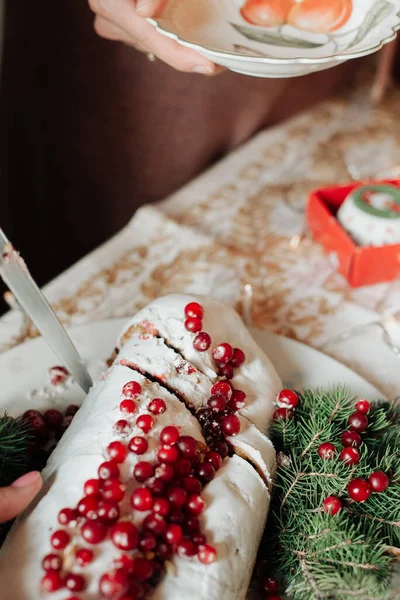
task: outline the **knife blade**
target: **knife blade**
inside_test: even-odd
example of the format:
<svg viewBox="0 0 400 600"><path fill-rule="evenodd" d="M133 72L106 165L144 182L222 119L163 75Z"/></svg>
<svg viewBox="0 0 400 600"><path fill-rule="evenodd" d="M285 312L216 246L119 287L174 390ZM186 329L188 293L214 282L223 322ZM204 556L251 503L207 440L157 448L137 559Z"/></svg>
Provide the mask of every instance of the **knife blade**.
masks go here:
<svg viewBox="0 0 400 600"><path fill-rule="evenodd" d="M93 384L91 377L84 363L63 326L58 319L55 313L29 273L24 261L14 248L0 228L0 275L21 306L62 363L67 369L83 390L87 393Z"/></svg>

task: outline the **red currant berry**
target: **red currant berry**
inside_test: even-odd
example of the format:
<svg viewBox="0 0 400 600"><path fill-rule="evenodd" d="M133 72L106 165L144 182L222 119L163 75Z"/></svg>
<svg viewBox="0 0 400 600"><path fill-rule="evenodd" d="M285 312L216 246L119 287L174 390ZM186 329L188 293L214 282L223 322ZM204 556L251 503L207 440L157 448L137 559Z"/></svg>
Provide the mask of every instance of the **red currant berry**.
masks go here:
<svg viewBox="0 0 400 600"><path fill-rule="evenodd" d="M119 406L121 412L128 415L132 414L136 411L137 407L135 402L131 399L126 399L122 400Z"/></svg>
<svg viewBox="0 0 400 600"><path fill-rule="evenodd" d="M191 458L195 456L197 452L197 441L193 437L189 436L181 436L178 440L177 445L181 454L186 458Z"/></svg>
<svg viewBox="0 0 400 600"><path fill-rule="evenodd" d="M71 404L70 406L69 404L65 410L65 416L75 416L79 409L79 406Z"/></svg>
<svg viewBox="0 0 400 600"><path fill-rule="evenodd" d="M183 534L181 526L176 524L172 524L168 526L168 527L165 534L165 539L166 537L167 542L173 546L177 545L181 540L183 536Z"/></svg>
<svg viewBox="0 0 400 600"><path fill-rule="evenodd" d="M97 519L97 512L99 504L98 498L94 496L86 496L80 500L77 507L77 510L80 515L85 517L90 520Z"/></svg>
<svg viewBox="0 0 400 600"><path fill-rule="evenodd" d="M50 593L54 592L62 588L64 585L63 579L58 571L49 571L44 576L41 581L41 586L44 591Z"/></svg>
<svg viewBox="0 0 400 600"><path fill-rule="evenodd" d="M171 508L169 516L169 521L170 523L179 524L183 524L185 517L182 511L177 508Z"/></svg>
<svg viewBox="0 0 400 600"><path fill-rule="evenodd" d="M70 535L64 530L57 530L52 534L51 539L51 544L54 549L59 550L64 550L69 543L70 541Z"/></svg>
<svg viewBox="0 0 400 600"><path fill-rule="evenodd" d="M198 303L196 302L192 302L187 305L186 304L185 311L184 311L187 318L195 318L202 319L204 314L204 310L202 306Z"/></svg>
<svg viewBox="0 0 400 600"><path fill-rule="evenodd" d="M178 459L179 455L178 450L175 446L167 445L163 445L158 451L157 456L160 463L175 463Z"/></svg>
<svg viewBox="0 0 400 600"><path fill-rule="evenodd" d="M371 474L369 478L369 483L373 492L377 492L380 493L385 491L389 485L389 478L384 472L380 471L376 471Z"/></svg>
<svg viewBox="0 0 400 600"><path fill-rule="evenodd" d="M133 575L134 571L134 561L133 556L127 554L123 554L113 559L113 563L116 569L120 570L128 575Z"/></svg>
<svg viewBox="0 0 400 600"><path fill-rule="evenodd" d="M342 504L339 498L338 498L334 496L328 496L323 502L323 508L325 512L326 513L332 516L336 515L342 508Z"/></svg>
<svg viewBox="0 0 400 600"><path fill-rule="evenodd" d="M148 406L148 410L153 414L157 415L158 414L162 414L166 411L167 407L165 401L160 398L156 398L152 400Z"/></svg>
<svg viewBox="0 0 400 600"><path fill-rule="evenodd" d="M368 426L368 419L367 415L361 412L356 412L351 414L348 420L348 423L351 430L358 432L363 432L367 430Z"/></svg>
<svg viewBox="0 0 400 600"><path fill-rule="evenodd" d="M172 445L173 445L178 441L179 437L179 431L177 427L172 426L168 426L163 428L160 434L160 440L163 444Z"/></svg>
<svg viewBox="0 0 400 600"><path fill-rule="evenodd" d="M62 567L62 560L60 556L56 554L52 553L45 556L42 562L42 566L45 571L60 571Z"/></svg>
<svg viewBox="0 0 400 600"><path fill-rule="evenodd" d="M172 555L173 554L173 550L171 546L166 542L159 542L157 546L156 553L159 559L163 561L165 561L169 559Z"/></svg>
<svg viewBox="0 0 400 600"><path fill-rule="evenodd" d="M346 447L341 451L340 456L340 460L341 460L348 465L357 465L360 460L360 455L357 449L352 447Z"/></svg>
<svg viewBox="0 0 400 600"><path fill-rule="evenodd" d="M118 465L113 461L106 461L101 464L98 469L98 474L99 478L103 480L118 479L120 475Z"/></svg>
<svg viewBox="0 0 400 600"><path fill-rule="evenodd" d="M69 372L68 371L65 367L56 365L58 366L51 367L48 372L49 374L50 384L55 386L63 384L67 380L69 376Z"/></svg>
<svg viewBox="0 0 400 600"><path fill-rule="evenodd" d="M141 455L145 453L147 451L148 447L148 443L146 439L140 436L135 436L129 441L128 446L129 450L137 455Z"/></svg>
<svg viewBox="0 0 400 600"><path fill-rule="evenodd" d="M147 433L152 429L154 425L154 421L152 416L147 414L143 414L138 417L136 421L136 425L145 433Z"/></svg>
<svg viewBox="0 0 400 600"><path fill-rule="evenodd" d="M196 469L196 474L199 479L204 483L207 483L213 479L215 475L215 470L211 463L207 462L202 462L204 463L199 464Z"/></svg>
<svg viewBox="0 0 400 600"><path fill-rule="evenodd" d="M85 482L84 487L84 492L86 496L95 496L99 495L102 483L103 482L99 479L90 479Z"/></svg>
<svg viewBox="0 0 400 600"><path fill-rule="evenodd" d="M348 491L350 498L357 502L363 502L367 500L370 495L371 491L371 487L369 482L361 478L355 478L349 483L348 487Z"/></svg>
<svg viewBox="0 0 400 600"><path fill-rule="evenodd" d="M74 592L79 592L84 590L86 586L85 580L83 576L78 574L68 573L65 578L64 584L67 589Z"/></svg>
<svg viewBox="0 0 400 600"><path fill-rule="evenodd" d="M124 419L120 419L114 424L113 429L116 434L118 434L123 437L129 435L131 429L130 425L128 421Z"/></svg>
<svg viewBox="0 0 400 600"><path fill-rule="evenodd" d="M276 401L277 405L282 408L293 409L297 407L299 402L299 398L296 392L288 389L283 389L278 395Z"/></svg>
<svg viewBox="0 0 400 600"><path fill-rule="evenodd" d="M121 481L116 479L114 480L108 480L104 481L102 485L101 492L102 498L106 500L110 500L118 503L124 498L126 487Z"/></svg>
<svg viewBox="0 0 400 600"><path fill-rule="evenodd" d="M274 412L273 417L273 419L277 421L281 420L283 421L287 421L292 419L293 417L293 411L289 409L285 408L279 408Z"/></svg>
<svg viewBox="0 0 400 600"><path fill-rule="evenodd" d="M233 356L230 362L231 365L236 369L236 368L240 368L244 363L246 359L245 353L240 349L238 348L234 348L233 351Z"/></svg>
<svg viewBox="0 0 400 600"><path fill-rule="evenodd" d="M29 427L31 433L34 437L39 438L43 440L48 440L48 431L45 422L43 418L40 414L37 416L32 416L28 418L25 418Z"/></svg>
<svg viewBox="0 0 400 600"><path fill-rule="evenodd" d="M152 533L148 531L144 531L141 535L141 540L140 538L139 546L142 551L147 552L152 551L156 547L157 543L156 537Z"/></svg>
<svg viewBox="0 0 400 600"><path fill-rule="evenodd" d="M216 551L214 547L210 545L200 545L199 548L198 553L198 557L200 562L207 565L212 563L216 560L217 556L217 555Z"/></svg>
<svg viewBox="0 0 400 600"><path fill-rule="evenodd" d="M214 468L216 472L219 468L221 468L222 464L222 457L217 452L213 451L208 451L210 452L207 452L204 458L204 462L209 462Z"/></svg>
<svg viewBox="0 0 400 600"><path fill-rule="evenodd" d="M59 512L58 517L58 521L61 525L66 526L73 522L76 522L79 516L79 514L77 510L69 508L64 508Z"/></svg>
<svg viewBox="0 0 400 600"><path fill-rule="evenodd" d="M131 504L134 509L141 511L146 511L152 509L153 499L151 492L147 488L138 488L132 493L131 498Z"/></svg>
<svg viewBox="0 0 400 600"><path fill-rule="evenodd" d="M184 325L186 330L187 330L193 333L197 333L201 331L202 327L202 320L198 318L188 318L187 320L186 318Z"/></svg>
<svg viewBox="0 0 400 600"><path fill-rule="evenodd" d="M342 433L341 439L342 445L345 447L358 447L362 444L362 439L359 433L358 433L354 431L348 430Z"/></svg>
<svg viewBox="0 0 400 600"><path fill-rule="evenodd" d="M153 506L152 508L153 512L158 514L164 517L168 515L170 508L170 504L168 500L162 497L159 497L154 499Z"/></svg>
<svg viewBox="0 0 400 600"><path fill-rule="evenodd" d="M130 522L126 521L122 521L117 523L111 528L110 535L111 539L113 543L118 549L126 551L134 550L138 546L139 540L139 536L138 531L134 524Z"/></svg>
<svg viewBox="0 0 400 600"><path fill-rule="evenodd" d="M228 414L222 418L221 425L221 429L225 436L232 436L237 435L240 431L241 425L240 427L240 422L239 418L235 415Z"/></svg>
<svg viewBox="0 0 400 600"><path fill-rule="evenodd" d="M367 414L370 410L371 406L370 402L369 402L365 399L360 399L356 404L356 410L359 412Z"/></svg>
<svg viewBox="0 0 400 600"><path fill-rule="evenodd" d="M154 466L150 463L145 461L141 461L136 464L133 472L134 476L137 481L142 482L149 478L154 476Z"/></svg>
<svg viewBox="0 0 400 600"><path fill-rule="evenodd" d="M226 398L223 395L219 394L213 394L208 400L207 404L212 411L216 412L220 412L224 410L226 406L227 402Z"/></svg>
<svg viewBox="0 0 400 600"><path fill-rule="evenodd" d="M75 552L76 561L78 565L83 567L89 564L93 561L94 555L93 551L87 548L80 548Z"/></svg>
<svg viewBox="0 0 400 600"><path fill-rule="evenodd" d="M331 443L326 442L321 444L318 449L318 455L319 455L321 459L328 460L332 460L336 452L336 447Z"/></svg>
<svg viewBox="0 0 400 600"><path fill-rule="evenodd" d="M282 600L280 596L273 594L275 595L269 595L267 596L267 600Z"/></svg>
<svg viewBox="0 0 400 600"><path fill-rule="evenodd" d="M202 484L199 479L198 479L192 475L188 475L190 476L185 477L182 482L185 489L189 494L197 494L200 492L202 488Z"/></svg>
<svg viewBox="0 0 400 600"><path fill-rule="evenodd" d="M154 570L153 564L150 560L141 557L137 557L134 561L134 573L136 578L140 581L146 581L152 577Z"/></svg>
<svg viewBox="0 0 400 600"><path fill-rule="evenodd" d="M221 377L226 378L224 379L229 380L233 379L234 375L234 370L231 364L222 364L224 365L219 365L218 370L218 375Z"/></svg>
<svg viewBox="0 0 400 600"><path fill-rule="evenodd" d="M140 395L142 391L142 387L139 383L135 381L132 381L127 383L123 386L122 393L124 397L132 399L136 398Z"/></svg>
<svg viewBox="0 0 400 600"><path fill-rule="evenodd" d="M156 467L155 472L155 478L160 479L165 482L171 481L174 477L175 475L174 468L169 464L164 463Z"/></svg>
<svg viewBox="0 0 400 600"><path fill-rule="evenodd" d="M97 544L101 542L105 539L108 530L106 526L98 521L86 521L81 529L82 536L85 541L91 544Z"/></svg>
<svg viewBox="0 0 400 600"><path fill-rule="evenodd" d="M123 463L127 456L127 448L122 442L118 441L114 441L109 444L107 448L107 454L110 460L120 464Z"/></svg>
<svg viewBox="0 0 400 600"><path fill-rule="evenodd" d="M154 535L162 535L165 531L167 526L164 517L157 513L151 513L147 515L143 522L144 529L151 531Z"/></svg>
<svg viewBox="0 0 400 600"><path fill-rule="evenodd" d="M49 409L43 414L43 418L47 426L50 430L54 430L58 428L61 424L63 420L63 416L61 412L55 409Z"/></svg>
<svg viewBox="0 0 400 600"><path fill-rule="evenodd" d="M116 522L120 516L120 512L118 504L108 500L100 501L97 513L100 520L103 524L109 525Z"/></svg>
<svg viewBox="0 0 400 600"><path fill-rule="evenodd" d="M186 491L182 488L178 487L171 487L167 492L167 497L172 507L177 508L182 507L185 503L187 499L187 495Z"/></svg>
<svg viewBox="0 0 400 600"><path fill-rule="evenodd" d="M193 345L195 349L199 352L204 352L208 350L210 348L211 344L211 337L206 332L200 331L196 336L193 342Z"/></svg>
<svg viewBox="0 0 400 600"><path fill-rule="evenodd" d="M181 458L179 459L178 459L174 465L174 469L175 473L181 477L183 477L188 476L191 472L192 468L192 464L189 459Z"/></svg>
<svg viewBox="0 0 400 600"><path fill-rule="evenodd" d="M185 520L183 524L184 527L186 531L188 531L192 537L194 533L198 533L200 529L200 522L198 518L193 516L191 516Z"/></svg>
<svg viewBox="0 0 400 600"><path fill-rule="evenodd" d="M190 538L196 545L196 546L205 545L207 540L205 535L197 531L193 533L192 534Z"/></svg>
<svg viewBox="0 0 400 600"><path fill-rule="evenodd" d="M38 410L34 409L30 409L24 412L22 417L24 420L28 420L32 418L33 417L38 417L42 418L42 416L40 412Z"/></svg>
<svg viewBox="0 0 400 600"><path fill-rule="evenodd" d="M229 453L229 449L228 444L224 441L218 441L212 444L212 450L213 450L219 454L222 458L223 459L227 457Z"/></svg>
<svg viewBox="0 0 400 600"><path fill-rule="evenodd" d="M211 393L212 395L217 394L224 396L224 398L228 401L231 399L233 392L231 383L222 380L217 382L213 385L211 389Z"/></svg>
<svg viewBox="0 0 400 600"><path fill-rule="evenodd" d="M190 540L185 538L180 541L177 547L177 554L182 557L191 557L196 555L197 553L197 549L196 545Z"/></svg>
<svg viewBox="0 0 400 600"><path fill-rule="evenodd" d="M228 363L232 360L233 356L233 349L231 345L227 343L222 343L217 346L213 349L212 354L214 359L217 364L224 364Z"/></svg>
<svg viewBox="0 0 400 600"><path fill-rule="evenodd" d="M199 494L194 494L190 496L189 496L186 503L186 511L190 514L197 515L201 514L204 510L205 505L204 501Z"/></svg>
<svg viewBox="0 0 400 600"><path fill-rule="evenodd" d="M158 496L163 494L165 487L165 486L164 482L160 479L154 476L155 477L152 477L146 481L146 488L151 492L153 496Z"/></svg>
<svg viewBox="0 0 400 600"><path fill-rule="evenodd" d="M279 592L279 584L277 580L275 578L271 577L266 577L262 582L262 590L266 592L268 594L274 594Z"/></svg>
<svg viewBox="0 0 400 600"><path fill-rule="evenodd" d="M243 391L239 390L234 390L232 396L232 397L228 404L228 407L235 412L240 410L243 409L246 403L246 395Z"/></svg>
<svg viewBox="0 0 400 600"><path fill-rule="evenodd" d="M100 578L99 585L100 596L108 600L117 600L123 594L128 590L129 585L129 581L127 577L122 571L119 570L106 573Z"/></svg>

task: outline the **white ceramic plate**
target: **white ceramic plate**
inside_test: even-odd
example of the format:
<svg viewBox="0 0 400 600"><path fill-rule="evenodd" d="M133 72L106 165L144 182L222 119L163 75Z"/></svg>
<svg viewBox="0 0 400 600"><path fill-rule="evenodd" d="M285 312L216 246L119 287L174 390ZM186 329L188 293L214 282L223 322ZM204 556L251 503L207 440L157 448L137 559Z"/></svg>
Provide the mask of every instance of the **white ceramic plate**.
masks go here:
<svg viewBox="0 0 400 600"><path fill-rule="evenodd" d="M234 71L253 76L279 78L297 76L329 68L347 60L375 52L395 37L395 33L400 27L400 0L169 0L167 7L157 20L150 20L160 32L184 46L194 49L214 62Z"/></svg>
<svg viewBox="0 0 400 600"><path fill-rule="evenodd" d="M80 405L84 398L84 394L75 382L65 390L61 388L57 391L46 389L48 369L57 364L57 360L43 339L39 338L25 343L0 356L0 379L1 383L0 414L6 410L13 416L18 416L29 408L45 409L51 407L65 407L71 403ZM285 385L291 388L326 387L334 383L347 384L354 394L372 399L383 398L381 394L371 385L351 370L329 357L305 345L283 337L264 332L252 330L255 339L270 357ZM93 377L98 378L105 365L104 361L111 355L117 336L126 320L118 319L91 324L69 330L71 337L86 362Z"/></svg>

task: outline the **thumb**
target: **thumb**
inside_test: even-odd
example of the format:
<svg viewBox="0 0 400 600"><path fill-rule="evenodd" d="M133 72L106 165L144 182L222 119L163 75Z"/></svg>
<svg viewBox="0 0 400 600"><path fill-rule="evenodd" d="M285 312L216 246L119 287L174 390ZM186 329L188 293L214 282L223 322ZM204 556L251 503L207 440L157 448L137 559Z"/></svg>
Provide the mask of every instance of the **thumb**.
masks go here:
<svg viewBox="0 0 400 600"><path fill-rule="evenodd" d="M0 523L4 523L12 519L25 509L42 487L42 481L40 473L37 470L32 472L28 473L13 482L12 486L0 488Z"/></svg>
<svg viewBox="0 0 400 600"><path fill-rule="evenodd" d="M146 18L159 16L165 8L169 0L137 0L136 5L136 11L139 16Z"/></svg>

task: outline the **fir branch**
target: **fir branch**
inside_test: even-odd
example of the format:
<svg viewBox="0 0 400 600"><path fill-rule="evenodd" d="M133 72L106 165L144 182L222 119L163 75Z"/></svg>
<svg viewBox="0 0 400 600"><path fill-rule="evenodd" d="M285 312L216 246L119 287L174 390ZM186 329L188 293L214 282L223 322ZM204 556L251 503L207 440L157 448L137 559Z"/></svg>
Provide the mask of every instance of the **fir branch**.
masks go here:
<svg viewBox="0 0 400 600"><path fill-rule="evenodd" d="M360 463L350 468L337 457L331 461L322 460L318 454L318 446L324 442L333 442L340 453L342 432L348 428L348 418L355 409L356 400L343 386L327 391L307 391L302 394L293 420L275 422L272 427L275 445L281 452L268 529L264 542L265 558L275 566L276 572L281 574L287 595L293 600L385 600L396 598L396 593L389 590L395 562L400 556L400 459L400 408L386 403L373 406L369 415L369 426L360 449ZM347 495L347 486L354 477L368 478L374 470L382 470L390 475L391 483L384 493L372 494L366 503L360 504L352 502ZM326 515L322 508L323 499L331 495L341 497L343 510L333 517Z"/></svg>
<svg viewBox="0 0 400 600"><path fill-rule="evenodd" d="M26 422L21 419L14 419L6 413L0 419L0 487L8 485L26 471L26 467L28 463L28 447L31 439Z"/></svg>

